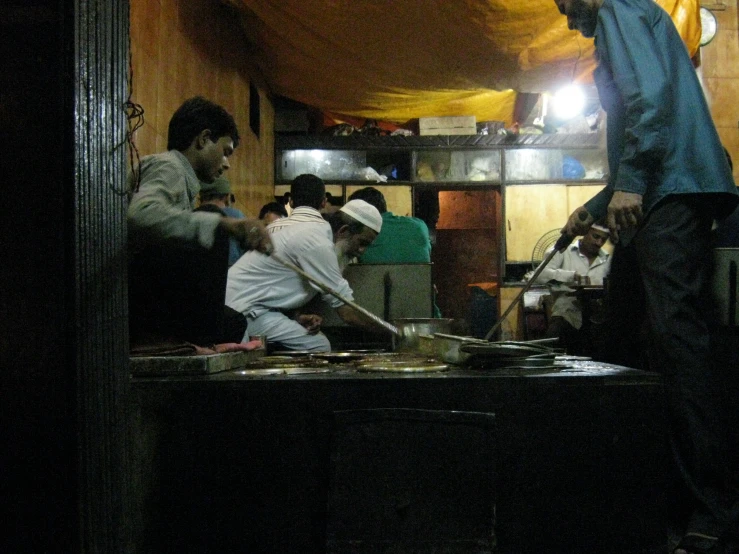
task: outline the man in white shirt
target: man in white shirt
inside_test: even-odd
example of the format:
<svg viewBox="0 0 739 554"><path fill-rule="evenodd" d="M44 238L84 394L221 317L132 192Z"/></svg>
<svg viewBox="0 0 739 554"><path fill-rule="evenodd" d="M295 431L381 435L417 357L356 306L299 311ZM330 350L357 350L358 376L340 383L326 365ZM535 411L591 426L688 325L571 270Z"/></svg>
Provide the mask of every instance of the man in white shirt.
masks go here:
<svg viewBox="0 0 739 554"><path fill-rule="evenodd" d="M558 252L537 278L536 283L553 283L552 290L555 299L548 325L546 337L559 337L562 345L571 353L582 353L588 349L587 338L581 331L588 327L588 322L583 322L583 307L580 300L567 285L579 284L602 285L609 271L611 260L609 254L602 249L609 237L609 230L605 226L594 224L582 239L573 243L562 252Z"/></svg>
<svg viewBox="0 0 739 554"><path fill-rule="evenodd" d="M348 202L340 211L343 223L335 234L319 211L326 201L324 181L313 175L301 175L294 180L291 187L292 212L289 217L275 221L267 227L274 247L273 257L256 252L248 252L229 270L226 291L226 304L245 315L247 322L247 336L265 336L269 345L291 350L326 352L332 349L328 340L320 331L320 317L313 315L293 315L320 293L319 289L279 262L276 258L292 264L347 299L353 301L353 293L347 281L342 277L334 247L335 240L345 243L345 251L355 256L361 255L381 230L382 219L377 209L363 201ZM344 322L377 331L383 329L367 320L351 307L329 294L323 294L321 299L335 309Z"/></svg>

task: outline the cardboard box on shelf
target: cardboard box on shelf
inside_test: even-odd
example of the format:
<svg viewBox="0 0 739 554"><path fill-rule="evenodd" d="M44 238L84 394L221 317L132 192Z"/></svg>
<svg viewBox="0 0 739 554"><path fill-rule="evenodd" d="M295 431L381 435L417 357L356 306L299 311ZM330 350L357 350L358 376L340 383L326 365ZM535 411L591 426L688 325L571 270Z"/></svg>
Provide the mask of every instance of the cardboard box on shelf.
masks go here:
<svg viewBox="0 0 739 554"><path fill-rule="evenodd" d="M419 135L473 135L477 134L476 123L476 116L451 116L449 117L425 117L419 118Z"/></svg>

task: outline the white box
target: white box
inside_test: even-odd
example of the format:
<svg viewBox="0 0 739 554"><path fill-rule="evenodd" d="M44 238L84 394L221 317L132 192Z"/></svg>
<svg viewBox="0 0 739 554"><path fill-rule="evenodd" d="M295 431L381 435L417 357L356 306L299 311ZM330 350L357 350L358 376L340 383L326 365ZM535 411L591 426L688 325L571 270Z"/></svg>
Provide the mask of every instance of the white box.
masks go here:
<svg viewBox="0 0 739 554"><path fill-rule="evenodd" d="M474 135L477 133L475 116L451 116L449 117L425 117L419 118L419 134L423 136L426 135Z"/></svg>

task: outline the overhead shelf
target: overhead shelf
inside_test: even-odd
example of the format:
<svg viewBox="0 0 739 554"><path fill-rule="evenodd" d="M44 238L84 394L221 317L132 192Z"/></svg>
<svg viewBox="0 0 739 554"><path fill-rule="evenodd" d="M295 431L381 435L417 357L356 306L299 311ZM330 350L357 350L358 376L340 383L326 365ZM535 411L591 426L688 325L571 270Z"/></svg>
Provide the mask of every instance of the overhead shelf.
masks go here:
<svg viewBox="0 0 739 554"><path fill-rule="evenodd" d="M343 136L303 135L279 135L275 137L275 150L312 149L340 150L403 149L415 150L424 149L453 148L467 149L478 148L513 148L517 147L568 148L597 148L600 143L599 133L563 134L475 135L386 136L372 136L356 134Z"/></svg>

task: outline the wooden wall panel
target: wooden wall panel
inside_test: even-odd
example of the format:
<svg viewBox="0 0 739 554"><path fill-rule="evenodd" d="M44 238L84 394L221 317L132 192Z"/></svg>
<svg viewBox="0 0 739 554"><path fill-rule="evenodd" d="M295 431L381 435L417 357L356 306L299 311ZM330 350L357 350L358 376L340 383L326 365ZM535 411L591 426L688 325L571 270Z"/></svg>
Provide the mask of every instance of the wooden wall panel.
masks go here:
<svg viewBox="0 0 739 554"><path fill-rule="evenodd" d="M145 109L143 127L137 131L135 141L141 156L166 150L168 122L173 112L188 98L199 94L220 104L235 116L242 141L231 159L231 168L227 174L237 199L235 206L247 214L256 216L262 205L273 199L274 167L274 110L265 86L259 86L261 117L259 138L249 127L249 87L252 82L262 83L259 74L252 69L245 41L237 18L228 8L212 0L161 0L157 2L142 0L131 0L132 100Z"/></svg>
<svg viewBox="0 0 739 554"><path fill-rule="evenodd" d="M726 10L714 10L718 23L718 31L713 41L700 49L700 71L703 78L704 86L715 124L724 145L730 153L734 162L734 180L739 186L739 103L737 99L739 95L739 0L723 0Z"/></svg>

